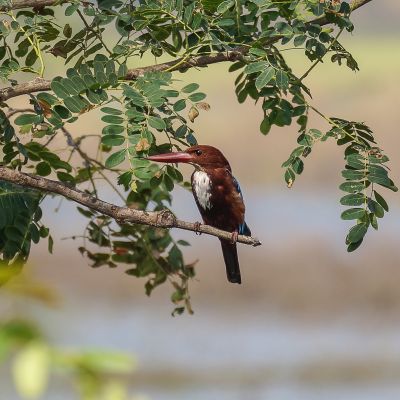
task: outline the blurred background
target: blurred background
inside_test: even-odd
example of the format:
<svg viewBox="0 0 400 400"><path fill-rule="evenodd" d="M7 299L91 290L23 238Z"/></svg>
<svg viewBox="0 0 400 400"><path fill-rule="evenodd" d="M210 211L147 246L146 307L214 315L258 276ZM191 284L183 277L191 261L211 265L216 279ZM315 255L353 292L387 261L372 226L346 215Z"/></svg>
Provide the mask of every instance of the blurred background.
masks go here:
<svg viewBox="0 0 400 400"><path fill-rule="evenodd" d="M259 133L261 107L250 102L239 105L234 94L234 75L227 73L228 65L217 65L175 77L185 82L198 81L212 109L202 113L193 125L199 142L219 147L229 160L244 192L248 225L264 245L256 248L241 245L239 249L243 282L241 286L228 284L218 242L215 238L178 231L173 232L176 238L189 240L193 245L186 252L187 261L197 261L197 276L191 285L194 314L171 318L170 287L156 289L150 298L145 296L142 282L124 274L124 266L114 269L91 269L77 250L79 240L62 240L83 231L85 221L75 212L75 204L48 198L44 207L45 219L55 240L54 255L49 255L44 244L33 248L32 258L20 279L26 286L37 285L47 294L45 304L28 296L18 296L11 286L0 294L0 311L3 316L11 315L34 321L52 345L65 352L86 349L114 351L133 358L135 367L123 375L131 397L159 400L204 399L289 400L372 399L389 400L400 399L400 203L398 195L385 192L391 211L380 223L379 232L369 232L362 246L354 253L347 254L344 239L350 225L340 219L340 172L344 164L342 151L332 142L320 143L306 160L305 170L290 190L284 183L281 165L296 145L297 127L273 128L267 137ZM354 14L355 33L343 35L342 42L359 63L360 71L356 74L343 66L332 65L328 60L315 69L306 81L313 94L312 104L328 115L363 121L372 128L380 145L389 154L394 181L400 183L400 172L398 91L400 86L400 3L389 0L380 0L366 5ZM191 194L178 187L174 192L173 210L182 220L197 221L199 216ZM55 376L43 399L76 399L76 394L68 381ZM0 400L18 399L7 364L0 367ZM96 115L90 114L73 127L76 135L100 131L101 123ZM286 51L288 62L299 75L309 66L300 50ZM325 122L314 115L310 126L326 130ZM118 203L118 199L109 194L107 200ZM48 299L47 286L54 294ZM57 71L48 71L48 76L56 75ZM192 170L185 168L187 178Z"/></svg>

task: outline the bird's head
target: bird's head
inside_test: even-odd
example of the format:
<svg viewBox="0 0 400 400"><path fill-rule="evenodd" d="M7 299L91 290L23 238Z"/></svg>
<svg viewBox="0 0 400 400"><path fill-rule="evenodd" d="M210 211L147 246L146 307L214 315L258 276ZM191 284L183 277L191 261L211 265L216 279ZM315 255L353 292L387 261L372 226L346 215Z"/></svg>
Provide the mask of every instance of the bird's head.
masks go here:
<svg viewBox="0 0 400 400"><path fill-rule="evenodd" d="M230 169L229 163L221 152L214 147L206 145L195 145L181 152L173 152L155 155L147 157L147 159L155 162L178 163L188 163L197 165L204 168L226 168Z"/></svg>

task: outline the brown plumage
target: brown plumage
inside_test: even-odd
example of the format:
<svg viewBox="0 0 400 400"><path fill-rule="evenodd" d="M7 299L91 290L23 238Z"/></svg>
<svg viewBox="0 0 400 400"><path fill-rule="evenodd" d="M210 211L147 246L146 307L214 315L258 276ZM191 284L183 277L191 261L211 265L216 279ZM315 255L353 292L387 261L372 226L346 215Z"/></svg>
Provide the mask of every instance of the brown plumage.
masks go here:
<svg viewBox="0 0 400 400"><path fill-rule="evenodd" d="M192 190L199 210L205 224L227 231L232 232L232 241L220 240L224 258L228 280L234 283L241 283L241 276L239 266L236 243L235 239L238 233L250 236L250 231L244 220L245 208L239 184L232 174L230 164L219 150L211 146L198 145L189 148L183 152L167 153L148 157L151 161L172 162L183 162L192 164L197 168L192 175Z"/></svg>

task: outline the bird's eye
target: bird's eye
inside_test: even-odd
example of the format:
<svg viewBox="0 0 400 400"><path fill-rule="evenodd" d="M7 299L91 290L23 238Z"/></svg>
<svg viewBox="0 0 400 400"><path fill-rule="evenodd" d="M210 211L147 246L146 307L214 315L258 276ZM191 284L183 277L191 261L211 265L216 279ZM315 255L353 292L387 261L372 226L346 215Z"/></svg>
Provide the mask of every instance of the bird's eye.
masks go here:
<svg viewBox="0 0 400 400"><path fill-rule="evenodd" d="M198 156L202 155L202 150L199 149L195 151L196 155Z"/></svg>

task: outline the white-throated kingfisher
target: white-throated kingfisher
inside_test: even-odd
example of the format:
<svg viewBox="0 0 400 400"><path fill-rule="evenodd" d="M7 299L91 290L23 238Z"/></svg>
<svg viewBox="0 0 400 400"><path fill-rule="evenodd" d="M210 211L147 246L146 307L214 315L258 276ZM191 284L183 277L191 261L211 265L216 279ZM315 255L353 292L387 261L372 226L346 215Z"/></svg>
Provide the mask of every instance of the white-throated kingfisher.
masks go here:
<svg viewBox="0 0 400 400"><path fill-rule="evenodd" d="M227 277L230 282L240 284L241 280L236 243L238 234L250 236L251 232L245 221L245 207L241 190L238 182L233 175L228 161L218 149L207 145L197 145L180 152L171 152L147 157L148 160L159 162L174 163L190 163L196 168L191 177L192 191L197 205L203 219L204 223L225 231L232 232L232 241L220 239L226 268Z"/></svg>

